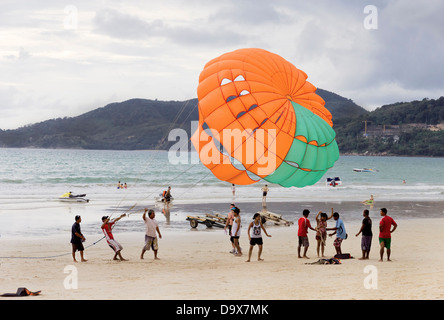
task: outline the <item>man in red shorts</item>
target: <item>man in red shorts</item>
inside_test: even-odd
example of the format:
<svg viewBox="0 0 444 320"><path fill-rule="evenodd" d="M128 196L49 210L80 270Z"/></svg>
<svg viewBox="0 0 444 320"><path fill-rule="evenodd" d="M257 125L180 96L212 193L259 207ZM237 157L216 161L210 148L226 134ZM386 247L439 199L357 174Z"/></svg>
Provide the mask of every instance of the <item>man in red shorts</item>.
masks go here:
<svg viewBox="0 0 444 320"><path fill-rule="evenodd" d="M390 260L391 248L391 234L396 230L397 226L396 222L392 218L387 215L387 209L383 207L380 211L380 215L382 216L379 226L380 231L379 235L380 251L380 261L383 262L384 248L387 248L387 261L392 261ZM391 228L393 224L393 230Z"/></svg>

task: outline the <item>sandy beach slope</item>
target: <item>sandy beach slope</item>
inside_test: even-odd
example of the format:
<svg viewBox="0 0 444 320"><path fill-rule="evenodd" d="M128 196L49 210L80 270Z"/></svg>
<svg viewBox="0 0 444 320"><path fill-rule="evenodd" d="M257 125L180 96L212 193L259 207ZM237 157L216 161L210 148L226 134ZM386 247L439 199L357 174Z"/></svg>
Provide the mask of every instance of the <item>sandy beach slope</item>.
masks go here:
<svg viewBox="0 0 444 320"><path fill-rule="evenodd" d="M343 242L343 252L350 252L356 259L343 260L341 265L307 265L306 262L317 262L315 233L310 231L309 260L297 259L297 227L267 227L272 238L264 238L263 261L258 263L256 246L250 263L245 262L249 245L246 233L247 223L243 225L243 235L240 240L244 253L244 257L236 257L228 252L231 248L228 238L221 229L206 230L205 226L199 226L198 231L163 231L163 237L159 242L159 260L154 261L152 251L146 252L144 261L139 258L145 234L115 232L115 238L125 247L121 254L130 261L112 261L113 253L104 240L86 249L85 256L89 262L73 264L70 254L59 257L39 259L0 259L0 293L15 292L18 287L26 287L31 290L42 290L42 295L25 299L175 299L258 299L262 300L275 299L444 299L444 236L443 231L444 219L421 219L399 220L392 242L392 262L379 262L379 249L376 230L379 217L374 217L372 252L369 260L360 261L360 237L354 237L361 226L357 223L346 225L349 238ZM0 239L1 244L0 257L46 256L70 253L69 235L65 237L37 238L22 240ZM334 255L333 239L327 238L326 256ZM89 245L101 236L89 236L85 245ZM314 225L314 217L310 218Z"/></svg>

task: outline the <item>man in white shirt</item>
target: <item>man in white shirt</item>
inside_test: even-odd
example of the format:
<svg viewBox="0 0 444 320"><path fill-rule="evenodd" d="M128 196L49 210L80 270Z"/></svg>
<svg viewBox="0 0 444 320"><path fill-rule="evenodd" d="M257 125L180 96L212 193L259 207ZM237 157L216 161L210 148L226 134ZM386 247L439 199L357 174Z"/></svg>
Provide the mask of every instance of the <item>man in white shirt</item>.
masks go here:
<svg viewBox="0 0 444 320"><path fill-rule="evenodd" d="M151 209L148 211L146 208L144 211L143 217L146 227L145 242L145 246L143 247L140 259L144 259L144 253L151 248L154 253L154 260L160 260L157 256L158 248L158 241L156 231L161 239L162 237L158 225L158 223L155 218L155 212ZM147 211L148 213L148 217L146 217Z"/></svg>

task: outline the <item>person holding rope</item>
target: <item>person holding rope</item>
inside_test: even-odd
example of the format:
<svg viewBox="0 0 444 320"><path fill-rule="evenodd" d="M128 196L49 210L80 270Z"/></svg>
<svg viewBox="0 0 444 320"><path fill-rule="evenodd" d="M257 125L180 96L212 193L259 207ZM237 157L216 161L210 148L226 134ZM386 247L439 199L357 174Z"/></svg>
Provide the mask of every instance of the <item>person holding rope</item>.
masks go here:
<svg viewBox="0 0 444 320"><path fill-rule="evenodd" d="M76 251L80 251L81 262L85 262L87 261L84 257L83 252L84 254L84 248L83 243L86 239L81 232L80 224L81 220L81 216L77 215L76 217L75 215L75 222L72 226L72 232L71 241L70 241L72 245L72 252L73 262L77 262L75 255Z"/></svg>
<svg viewBox="0 0 444 320"><path fill-rule="evenodd" d="M146 227L145 241L145 245L142 250L141 254L140 259L144 259L144 253L148 250L152 249L154 253L154 260L161 260L157 257L158 247L158 241L156 231L161 239L162 237L159 229L157 220L155 218L155 212L151 209L148 211L148 209L144 209L143 217L142 217L145 223ZM146 217L147 211L148 213L148 217Z"/></svg>
<svg viewBox="0 0 444 320"><path fill-rule="evenodd" d="M103 224L102 224L101 228L104 234L105 234L106 240L108 244L113 250L115 253L113 260L120 260L116 258L119 257L121 262L122 261L128 261L122 257L121 252L123 248L114 238L113 234L112 233L112 229L115 223L121 219L122 217L126 216L126 214L122 214L121 216L112 220L110 220L109 216L103 216L102 219Z"/></svg>

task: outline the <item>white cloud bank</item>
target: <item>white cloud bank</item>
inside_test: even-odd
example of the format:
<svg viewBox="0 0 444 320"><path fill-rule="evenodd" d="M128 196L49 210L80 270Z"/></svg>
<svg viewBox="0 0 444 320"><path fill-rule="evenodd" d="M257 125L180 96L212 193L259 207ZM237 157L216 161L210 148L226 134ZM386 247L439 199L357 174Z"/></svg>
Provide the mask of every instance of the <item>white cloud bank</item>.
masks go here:
<svg viewBox="0 0 444 320"><path fill-rule="evenodd" d="M307 73L311 82L318 87L338 93L369 109L389 103L442 96L444 85L444 66L441 61L444 54L444 23L441 14L444 10L444 2L431 0L422 2L410 0L373 1L372 5L377 9L377 29L365 29L364 22L369 13L364 13L365 1L259 1L248 0L210 1L197 0L141 1L75 1L65 3L53 0L32 1L18 0L3 0L0 4L0 128L9 129L52 118L77 115L112 102L138 97L150 99L183 100L196 97L196 88L199 74L206 62L222 53L245 47L259 47L279 54Z"/></svg>

